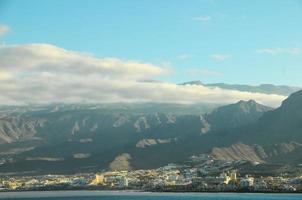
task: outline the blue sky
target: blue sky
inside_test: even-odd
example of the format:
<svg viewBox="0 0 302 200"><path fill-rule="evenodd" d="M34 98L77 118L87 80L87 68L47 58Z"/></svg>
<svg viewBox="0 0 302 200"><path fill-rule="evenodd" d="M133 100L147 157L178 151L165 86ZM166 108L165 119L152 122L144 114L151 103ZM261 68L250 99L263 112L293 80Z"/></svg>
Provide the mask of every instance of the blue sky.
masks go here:
<svg viewBox="0 0 302 200"><path fill-rule="evenodd" d="M171 0L162 1L158 0L88 0L84 1L74 0L44 0L10 1L0 0L0 23L9 27L10 32L0 38L1 43L6 45L15 44L48 43L69 50L88 53L98 57L109 57L146 62L171 68L174 72L167 76L161 76L156 79L177 83L192 80L200 80L206 83L218 82L248 84L254 84L269 83L302 86L302 1L296 0L242 0L238 1L216 0L193 0L189 1Z"/></svg>

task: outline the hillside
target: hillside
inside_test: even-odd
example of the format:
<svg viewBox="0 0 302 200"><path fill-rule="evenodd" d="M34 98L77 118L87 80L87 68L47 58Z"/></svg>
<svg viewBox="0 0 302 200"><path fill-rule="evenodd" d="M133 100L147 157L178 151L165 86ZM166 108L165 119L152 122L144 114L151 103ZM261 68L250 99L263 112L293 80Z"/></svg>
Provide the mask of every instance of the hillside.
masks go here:
<svg viewBox="0 0 302 200"><path fill-rule="evenodd" d="M297 164L302 163L302 160L300 154L302 147L301 148L302 138L302 116L301 112L302 108L302 91L299 91L289 96L282 104L279 108L264 113L256 123L252 123L244 127L237 128L236 130L229 131L223 130L220 134L225 134L225 143L221 146L228 147L227 149L223 148L221 149L222 153L218 157L223 157L227 154L229 159L232 159L228 152L230 151L230 147L234 144L241 142L248 145L253 145L257 144L262 149L260 157L265 158L268 162L287 163L293 163Z"/></svg>
<svg viewBox="0 0 302 200"><path fill-rule="evenodd" d="M260 163L295 164L302 163L302 160L299 155L302 150L301 124L302 90L293 94L283 102L281 107L274 110L253 101L240 101L234 104L218 107L211 112L199 114L178 114L151 112L143 112L142 108L135 111L131 110L114 109L102 106L81 105L75 106L67 105L60 107L47 107L7 110L2 113L0 126L2 143L0 146L2 158L0 168L1 173L17 172L44 173L48 172L67 173L82 171L96 171L109 168L116 169L125 168L139 169L160 167L171 162L183 162L193 155L204 153L212 154L216 159L229 160L245 160Z"/></svg>
<svg viewBox="0 0 302 200"><path fill-rule="evenodd" d="M126 166L137 168L159 167L170 162L180 162L187 159L190 155L208 150L212 143L196 148L192 147L201 145L207 140L216 139L214 132L225 129L235 128L256 122L261 115L270 108L260 105L253 101L241 101L237 103L217 108L212 112L205 114L178 114L150 112L147 108L142 109L141 105L125 109L110 108L102 106L80 105L68 105L15 109L1 118L1 152L5 164L2 167L1 171L35 171L44 170L67 171L82 170L89 166L93 169L107 168L111 166L117 166L120 160L129 162Z"/></svg>

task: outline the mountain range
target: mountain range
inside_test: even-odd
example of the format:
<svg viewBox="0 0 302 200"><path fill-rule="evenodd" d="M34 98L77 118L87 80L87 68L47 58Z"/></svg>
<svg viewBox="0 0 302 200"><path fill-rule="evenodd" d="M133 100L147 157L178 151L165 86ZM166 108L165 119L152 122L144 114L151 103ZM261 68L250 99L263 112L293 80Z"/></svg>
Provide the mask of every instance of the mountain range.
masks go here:
<svg viewBox="0 0 302 200"><path fill-rule="evenodd" d="M271 94L275 94L287 96L302 89L302 88L298 87L283 85L264 84L256 85L233 84L219 83L215 83L205 84L200 81L191 81L189 82L181 83L181 85L201 85L209 87L215 87L223 89L233 90L249 92L258 93Z"/></svg>
<svg viewBox="0 0 302 200"><path fill-rule="evenodd" d="M31 173L35 174L48 173L70 173L88 171L97 171L105 169L142 169L159 167L172 162L183 162L193 155L206 153L222 160L245 160L251 162L270 164L295 165L302 163L301 155L302 151L302 90L290 95L279 108L274 109L260 104L252 100L248 101L242 101L229 105L208 107L203 105L137 104L110 104L104 105L72 104L60 104L33 106L1 106L0 111L0 174L18 174Z"/></svg>

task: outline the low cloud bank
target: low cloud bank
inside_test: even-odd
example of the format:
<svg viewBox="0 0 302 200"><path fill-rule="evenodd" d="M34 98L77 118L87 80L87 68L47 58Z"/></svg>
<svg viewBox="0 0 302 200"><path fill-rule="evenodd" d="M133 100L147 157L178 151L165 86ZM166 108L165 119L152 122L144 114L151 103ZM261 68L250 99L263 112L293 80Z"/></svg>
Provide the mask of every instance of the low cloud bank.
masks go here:
<svg viewBox="0 0 302 200"><path fill-rule="evenodd" d="M116 58L99 58L83 53L70 51L48 44L30 44L28 45L12 45L0 47L0 104L14 104L45 103L60 102L71 103L84 102L88 103L117 102L149 102L182 103L216 103L223 104L232 103L241 100L246 100L253 99L266 105L277 106L286 98L285 96L246 92L216 88L211 88L198 85L180 85L162 82L141 81L169 74L169 70L161 66L143 62L131 60L123 60Z"/></svg>

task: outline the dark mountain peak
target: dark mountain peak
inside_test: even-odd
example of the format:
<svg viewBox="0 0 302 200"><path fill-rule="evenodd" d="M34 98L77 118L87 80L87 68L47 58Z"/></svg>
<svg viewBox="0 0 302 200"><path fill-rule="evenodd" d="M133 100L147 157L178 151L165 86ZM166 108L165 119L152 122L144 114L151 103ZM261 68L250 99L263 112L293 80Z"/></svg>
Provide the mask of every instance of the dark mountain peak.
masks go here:
<svg viewBox="0 0 302 200"><path fill-rule="evenodd" d="M254 100L250 100L246 101L245 100L241 100L236 103L225 106L218 108L219 109L233 109L234 111L249 112L265 112L270 110L273 109L269 107L258 103Z"/></svg>
<svg viewBox="0 0 302 200"><path fill-rule="evenodd" d="M301 87L297 87L282 85L265 84L255 85L237 84L217 83L211 83L205 84L198 80L194 81L190 81L179 84L180 85L200 85L215 88L217 87L222 89L233 90L243 91L248 92L259 93L272 94L276 94L280 95L287 96L299 90L301 90Z"/></svg>
<svg viewBox="0 0 302 200"><path fill-rule="evenodd" d="M206 116L207 120L212 126L212 130L219 130L232 128L252 123L256 122L263 114L265 112L271 110L271 108L257 103L257 102L253 100L245 101L242 100L238 102L233 104L220 107L216 109L211 113Z"/></svg>
<svg viewBox="0 0 302 200"><path fill-rule="evenodd" d="M237 111L248 112L248 113L253 112L265 112L273 109L271 108L266 106L258 103L254 100L247 100L249 101L240 100L240 101L234 104L229 105L230 107L231 105L233 109L237 109Z"/></svg>
<svg viewBox="0 0 302 200"><path fill-rule="evenodd" d="M250 104L256 104L257 102L256 101L251 99L251 100L246 101Z"/></svg>
<svg viewBox="0 0 302 200"><path fill-rule="evenodd" d="M252 141L258 144L266 144L288 142L293 141L298 142L302 142L302 111L301 113L302 107L302 90L299 91L294 93L290 95L287 99L283 101L282 105L278 108L268 112L264 113L263 115L253 127L249 127L249 130L245 130L247 131L249 136L244 139L241 138L241 140ZM264 139L268 137L270 139Z"/></svg>
<svg viewBox="0 0 302 200"><path fill-rule="evenodd" d="M204 85L201 81L197 80L198 81L191 81L182 83L179 85Z"/></svg>
<svg viewBox="0 0 302 200"><path fill-rule="evenodd" d="M291 94L287 99L283 101L281 108L289 109L302 108L302 90L300 90L296 92Z"/></svg>
<svg viewBox="0 0 302 200"><path fill-rule="evenodd" d="M256 104L260 105L262 104L258 104L255 100L249 100L247 101L241 100L236 103L239 105L245 105L249 106L252 105L256 105Z"/></svg>
<svg viewBox="0 0 302 200"><path fill-rule="evenodd" d="M287 96L294 92L295 92L301 89L300 87L296 87L283 85L263 84L259 85L252 85L236 84L216 83L212 83L210 84L206 84L206 86L213 87L218 87L224 89L236 90L241 91L253 92L269 94L277 94Z"/></svg>
<svg viewBox="0 0 302 200"><path fill-rule="evenodd" d="M272 123L276 123L276 124L280 123L282 124L282 128L294 126L295 126L299 127L302 121L302 112L301 114L302 106L302 90L299 91L292 94L286 99L282 102L282 105L278 108L270 112L263 116L263 120L262 118L263 123Z"/></svg>

